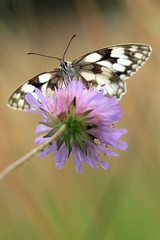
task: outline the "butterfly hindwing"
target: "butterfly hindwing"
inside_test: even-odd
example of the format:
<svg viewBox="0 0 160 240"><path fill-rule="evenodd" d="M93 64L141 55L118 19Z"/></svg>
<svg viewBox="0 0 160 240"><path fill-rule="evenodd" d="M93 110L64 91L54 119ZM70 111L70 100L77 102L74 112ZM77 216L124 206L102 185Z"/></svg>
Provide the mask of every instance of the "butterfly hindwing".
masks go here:
<svg viewBox="0 0 160 240"><path fill-rule="evenodd" d="M101 89L105 90L103 94L108 97L114 95L118 99L123 92L125 92L125 82L119 78L119 76L110 69L106 67L98 65L99 64L93 63L92 64L88 64L84 65L83 66L79 71L79 75L81 79L81 80L85 85L88 88L92 87L90 88L96 89L100 91Z"/></svg>
<svg viewBox="0 0 160 240"><path fill-rule="evenodd" d="M11 96L8 101L8 106L15 109L20 110L25 110L25 108L30 108L30 105L26 102L25 97L26 93L29 92L33 94L36 99L38 99L38 98L35 92L35 88L37 88L41 90L43 92L48 92L54 91L55 87L59 88L58 87L62 84L62 81L60 69L57 68L47 72L44 72L30 79L25 83L18 88Z"/></svg>

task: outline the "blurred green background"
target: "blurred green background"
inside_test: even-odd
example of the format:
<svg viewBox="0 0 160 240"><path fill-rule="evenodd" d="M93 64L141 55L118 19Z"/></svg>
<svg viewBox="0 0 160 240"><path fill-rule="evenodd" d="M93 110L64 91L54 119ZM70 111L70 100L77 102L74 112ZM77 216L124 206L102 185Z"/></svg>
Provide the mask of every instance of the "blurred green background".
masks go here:
<svg viewBox="0 0 160 240"><path fill-rule="evenodd" d="M110 166L108 170L94 169L84 165L82 174L77 174L72 159L67 160L67 164L59 171L55 166L52 153L43 158L36 157L22 167L10 174L0 185L0 240L41 240L45 239L64 240L84 240L88 239L117 240L160 240L160 150L159 146L160 134L159 120L160 114L160 0L116 0L112 1L102 0L74 0L70 1L64 0L0 0L0 7L0 104L0 144L1 148L0 161L0 171L36 146L34 143L35 129L40 117L30 113L17 111L7 108L6 103L11 93L26 80L39 73L60 66L56 60L26 55L27 52L33 51L54 56L61 57L70 38L74 34L78 34L68 51L66 59L71 61L84 53L109 45L134 42L150 44L153 48L153 52L149 60L137 74L127 81L127 93L120 103L124 111L124 115L117 126L125 128L129 131L122 139L128 142L128 148L125 152L119 151L120 157L105 158Z"/></svg>

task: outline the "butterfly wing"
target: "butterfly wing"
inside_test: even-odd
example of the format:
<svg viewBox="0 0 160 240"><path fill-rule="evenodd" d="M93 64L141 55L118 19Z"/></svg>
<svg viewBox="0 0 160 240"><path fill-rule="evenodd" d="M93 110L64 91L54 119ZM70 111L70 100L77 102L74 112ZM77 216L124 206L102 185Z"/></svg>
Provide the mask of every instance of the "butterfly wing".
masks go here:
<svg viewBox="0 0 160 240"><path fill-rule="evenodd" d="M44 72L30 79L18 88L11 96L8 101L8 106L15 109L20 110L25 110L25 108L30 108L30 105L26 102L25 97L26 93L28 92L32 93L35 97L37 100L38 98L38 97L35 92L35 88L37 88L44 92L50 93L50 92L54 91L55 87L57 88L63 85L63 81L60 69L58 68L56 68L50 71Z"/></svg>
<svg viewBox="0 0 160 240"><path fill-rule="evenodd" d="M77 70L82 81L88 88L91 86L97 90L104 89L104 95L109 96L115 95L119 100L122 95L126 93L126 84L124 81L134 74L142 65L146 62L150 55L152 50L150 46L142 44L124 44L112 46L95 51L85 55L73 61L73 65Z"/></svg>
<svg viewBox="0 0 160 240"><path fill-rule="evenodd" d="M121 45L117 45L101 49L87 54L73 61L72 64L81 80L86 86L87 88L91 87L99 90L104 89L104 96L111 96L113 95L120 99L122 95L126 93L126 85L124 80L130 77L146 62L150 55L152 50L150 46L142 44L125 44ZM63 69L56 68L50 71L44 72L36 76L29 80L18 88L11 96L8 101L8 106L15 109L22 110L31 106L25 101L25 96L27 92L31 92L38 100L38 98L35 92L35 88L39 89L43 92L49 92L54 91L55 87L62 87L64 82L63 80L64 76L62 76ZM67 73L70 74L70 72Z"/></svg>

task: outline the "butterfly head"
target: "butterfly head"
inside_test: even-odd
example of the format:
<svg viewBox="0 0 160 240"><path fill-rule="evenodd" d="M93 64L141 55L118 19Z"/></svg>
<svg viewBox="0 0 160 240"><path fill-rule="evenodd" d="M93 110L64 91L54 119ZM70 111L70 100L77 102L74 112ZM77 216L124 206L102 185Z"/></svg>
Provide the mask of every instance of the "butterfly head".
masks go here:
<svg viewBox="0 0 160 240"><path fill-rule="evenodd" d="M63 69L67 69L68 65L68 62L62 59L60 61L60 65Z"/></svg>

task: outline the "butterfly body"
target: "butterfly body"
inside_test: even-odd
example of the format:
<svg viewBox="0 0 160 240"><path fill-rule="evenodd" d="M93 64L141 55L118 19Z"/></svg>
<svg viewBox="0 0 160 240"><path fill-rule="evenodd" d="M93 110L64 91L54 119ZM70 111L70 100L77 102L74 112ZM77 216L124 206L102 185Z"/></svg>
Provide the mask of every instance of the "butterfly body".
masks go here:
<svg viewBox="0 0 160 240"><path fill-rule="evenodd" d="M38 98L35 92L35 88L39 89L43 92L49 93L54 92L55 88L62 87L66 87L68 83L69 79L78 81L81 80L87 88L91 88L96 89L100 92L103 88L103 94L108 97L113 95L119 100L121 99L122 95L126 93L126 84L125 80L132 76L142 65L146 62L150 55L152 50L150 46L143 44L122 44L100 49L90 53L84 55L76 59L72 62L70 62L60 59L60 68L56 68L49 71L44 72L32 78L18 88L11 96L8 101L8 106L12 108L20 110L24 110L29 107L29 106L25 100L25 96L27 92L31 92L36 98Z"/></svg>
<svg viewBox="0 0 160 240"><path fill-rule="evenodd" d="M61 69L61 76L64 82L65 86L67 85L69 79L79 80L78 79L78 73L76 69L72 64L71 62L67 61L61 60L60 64L61 68L60 71Z"/></svg>

